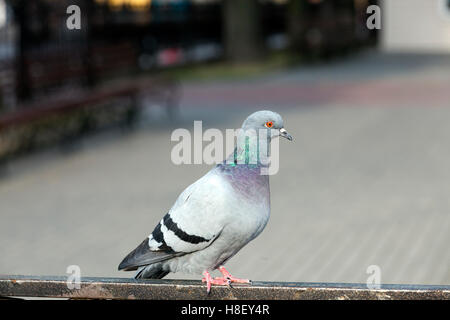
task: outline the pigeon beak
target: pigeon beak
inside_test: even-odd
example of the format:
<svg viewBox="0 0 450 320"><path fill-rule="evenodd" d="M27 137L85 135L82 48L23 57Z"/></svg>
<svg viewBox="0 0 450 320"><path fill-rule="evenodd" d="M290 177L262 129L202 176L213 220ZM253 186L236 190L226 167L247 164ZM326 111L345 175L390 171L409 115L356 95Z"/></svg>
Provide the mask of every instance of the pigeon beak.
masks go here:
<svg viewBox="0 0 450 320"><path fill-rule="evenodd" d="M282 128L278 131L280 132L280 136L281 136L289 140L290 141L294 140L293 139L293 137L288 133L286 129Z"/></svg>

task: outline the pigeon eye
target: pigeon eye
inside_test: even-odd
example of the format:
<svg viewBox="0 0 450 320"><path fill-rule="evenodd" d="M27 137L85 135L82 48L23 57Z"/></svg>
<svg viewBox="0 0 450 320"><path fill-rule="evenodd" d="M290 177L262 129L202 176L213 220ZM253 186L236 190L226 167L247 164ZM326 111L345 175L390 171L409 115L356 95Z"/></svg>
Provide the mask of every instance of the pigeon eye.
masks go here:
<svg viewBox="0 0 450 320"><path fill-rule="evenodd" d="M269 121L265 123L265 125L268 129L269 128L273 127L273 122L271 121Z"/></svg>

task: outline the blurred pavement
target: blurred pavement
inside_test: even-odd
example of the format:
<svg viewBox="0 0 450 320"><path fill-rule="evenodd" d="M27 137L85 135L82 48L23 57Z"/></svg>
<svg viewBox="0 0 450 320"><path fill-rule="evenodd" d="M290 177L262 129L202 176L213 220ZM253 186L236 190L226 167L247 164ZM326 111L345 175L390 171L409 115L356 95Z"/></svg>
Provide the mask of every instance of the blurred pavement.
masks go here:
<svg viewBox="0 0 450 320"><path fill-rule="evenodd" d="M209 170L210 166L202 165L176 166L170 162L171 131L178 126L192 129L194 120L204 120L203 127L238 128L248 114L263 107L272 109L282 114L287 129L295 138L294 142L280 141L280 172L271 178L272 216L264 232L226 264L235 276L270 281L366 282L368 265L380 266L382 283L450 284L450 56L383 55L375 53L366 53L328 64L301 66L260 76L237 80L197 81L183 84L180 122L171 125L154 107L147 119L133 132L109 131L81 140L73 151L64 153L55 148L10 163L8 173L0 178L0 274L64 275L68 265L80 265L83 276L132 277L132 273L118 272L117 267L122 258L146 237L184 188ZM200 279L201 277L172 274L166 278Z"/></svg>

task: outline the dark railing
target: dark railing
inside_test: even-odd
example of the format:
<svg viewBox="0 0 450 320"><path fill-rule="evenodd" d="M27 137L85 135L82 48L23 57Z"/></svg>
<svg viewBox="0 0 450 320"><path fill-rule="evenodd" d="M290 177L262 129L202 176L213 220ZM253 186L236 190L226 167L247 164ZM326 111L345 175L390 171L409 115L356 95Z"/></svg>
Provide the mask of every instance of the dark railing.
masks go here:
<svg viewBox="0 0 450 320"><path fill-rule="evenodd" d="M187 280L138 280L122 278L81 278L78 289L73 287L76 283L71 282L73 290L69 288L66 277L14 276L0 276L0 299L8 297L88 299L156 299L160 300L173 299L225 299L267 300L276 299L290 300L305 299L315 299L352 300L359 299L370 300L393 299L407 300L430 299L450 300L450 285L381 285L379 289L369 289L366 284L325 283L275 282L255 282L251 285L237 285L230 287L213 286L209 296L206 292L206 286L199 281Z"/></svg>

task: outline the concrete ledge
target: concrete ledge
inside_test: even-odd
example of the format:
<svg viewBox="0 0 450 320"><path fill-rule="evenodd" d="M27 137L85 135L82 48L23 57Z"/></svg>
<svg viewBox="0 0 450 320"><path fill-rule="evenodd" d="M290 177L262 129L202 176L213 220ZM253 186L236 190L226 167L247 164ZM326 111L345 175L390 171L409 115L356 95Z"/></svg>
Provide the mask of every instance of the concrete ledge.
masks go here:
<svg viewBox="0 0 450 320"><path fill-rule="evenodd" d="M304 299L308 300L312 299L321 300L326 299L349 300L362 299L376 300L385 299L397 299L406 300L429 299L450 300L450 286L412 285L381 285L381 289L369 290L365 284L325 283L271 282L254 282L252 286L244 285L236 285L231 288L218 286L213 286L210 295L206 295L206 286L199 281L177 280L138 280L126 278L96 278L92 277L82 278L80 289L68 289L65 277L45 276L10 276L0 275L0 297L29 297L87 299L155 299L159 300L174 299L191 299L196 300L215 299L269 300L276 299L289 300Z"/></svg>

